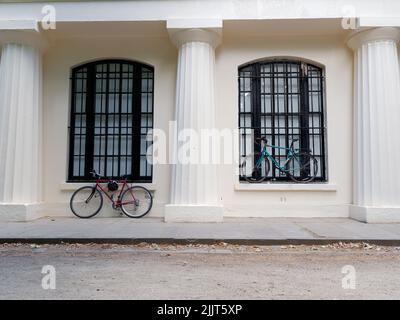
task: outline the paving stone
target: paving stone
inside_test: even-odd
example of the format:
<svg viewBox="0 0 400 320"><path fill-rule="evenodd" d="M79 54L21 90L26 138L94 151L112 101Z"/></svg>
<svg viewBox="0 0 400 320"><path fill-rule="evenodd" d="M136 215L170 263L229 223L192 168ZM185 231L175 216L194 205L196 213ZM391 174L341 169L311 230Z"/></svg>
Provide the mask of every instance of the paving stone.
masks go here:
<svg viewBox="0 0 400 320"><path fill-rule="evenodd" d="M0 239L28 239L110 239L188 239L217 240L225 239L262 240L325 240L329 239L354 240L400 240L400 224L367 224L344 218L259 218L227 218L221 223L164 223L162 218L146 218L137 220L125 218L98 218L85 220L74 218L45 218L27 222L0 222Z"/></svg>

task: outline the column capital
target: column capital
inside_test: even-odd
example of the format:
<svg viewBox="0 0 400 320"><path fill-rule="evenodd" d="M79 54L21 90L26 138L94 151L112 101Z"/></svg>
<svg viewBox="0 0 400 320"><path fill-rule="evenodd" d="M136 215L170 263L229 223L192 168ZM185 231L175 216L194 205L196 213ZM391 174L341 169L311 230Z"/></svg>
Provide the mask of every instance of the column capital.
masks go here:
<svg viewBox="0 0 400 320"><path fill-rule="evenodd" d="M43 35L39 28L37 21L14 21L11 23L0 23L0 45L11 43L28 45L37 48L42 51L46 49L48 45L48 41Z"/></svg>
<svg viewBox="0 0 400 320"><path fill-rule="evenodd" d="M400 29L395 27L380 27L378 28L371 28L356 30L350 34L347 40L347 44L352 50L356 50L364 44L378 41L387 40L391 40L395 42L400 42Z"/></svg>
<svg viewBox="0 0 400 320"><path fill-rule="evenodd" d="M170 37L172 41L178 48L185 43L190 42L204 42L210 44L214 49L221 43L222 35L222 20L207 19L209 20L193 20L189 21L185 20L167 20L167 29Z"/></svg>

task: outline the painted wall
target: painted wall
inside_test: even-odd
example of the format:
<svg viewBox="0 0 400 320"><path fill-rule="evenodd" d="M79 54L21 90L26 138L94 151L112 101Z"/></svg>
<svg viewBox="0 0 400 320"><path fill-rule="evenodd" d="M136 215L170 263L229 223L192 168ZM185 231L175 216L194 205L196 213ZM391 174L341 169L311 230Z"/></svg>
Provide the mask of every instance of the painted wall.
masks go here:
<svg viewBox="0 0 400 320"><path fill-rule="evenodd" d="M238 190L238 180L234 164L220 165L219 176L219 195L227 216L348 216L348 205L352 200L351 181L352 155L352 117L353 55L346 46L343 35L328 35L293 36L283 35L278 37L252 36L239 35L228 28L224 34L223 42L216 51L216 85L217 125L219 129L229 128L236 129L238 121L238 91L237 82L238 66L250 61L271 57L295 57L316 62L325 66L326 84L327 143L329 184L314 184L307 186L308 190L290 190L299 186L277 186L263 185L261 190ZM44 56L44 153L44 199L46 203L46 213L53 215L70 215L68 201L76 185L69 186L65 184L67 173L68 131L70 84L70 71L73 66L92 60L106 58L122 58L135 60L151 64L155 67L155 127L168 131L168 121L173 119L177 55L177 50L166 37L113 38L89 37L60 39L55 41ZM155 206L150 215L155 216L163 216L163 205L169 202L170 180L169 165L155 165L151 189L155 189ZM115 214L109 209L98 216Z"/></svg>
<svg viewBox="0 0 400 320"><path fill-rule="evenodd" d="M220 191L222 202L225 208L225 216L348 216L348 206L352 201L352 101L353 79L353 54L347 47L343 36L289 36L285 35L277 37L241 37L234 33L225 33L223 43L217 50L217 95L218 123L221 128L229 127L236 128L238 123L238 84L237 79L239 66L247 62L264 58L275 57L294 57L306 60L310 60L325 66L326 88L326 107L328 170L328 184L310 184L303 190L296 190L297 186L286 186L256 185L260 190L239 190L238 177L234 173L234 165L220 165Z"/></svg>
<svg viewBox="0 0 400 320"><path fill-rule="evenodd" d="M68 145L68 127L70 104L70 76L71 68L79 64L94 60L108 58L121 58L134 60L150 64L155 67L154 116L154 126L166 130L168 129L168 121L173 118L177 51L167 37L152 37L122 38L109 38L74 38L58 40L53 43L44 56L44 200L47 214L60 215L70 214L68 202L73 190L77 188L77 184L66 185ZM151 215L161 215L163 211L163 205L169 201L169 188L170 172L168 165L155 165L151 189L155 189L155 203ZM104 210L99 216L105 216L115 214L109 207L109 203L107 203L108 210Z"/></svg>

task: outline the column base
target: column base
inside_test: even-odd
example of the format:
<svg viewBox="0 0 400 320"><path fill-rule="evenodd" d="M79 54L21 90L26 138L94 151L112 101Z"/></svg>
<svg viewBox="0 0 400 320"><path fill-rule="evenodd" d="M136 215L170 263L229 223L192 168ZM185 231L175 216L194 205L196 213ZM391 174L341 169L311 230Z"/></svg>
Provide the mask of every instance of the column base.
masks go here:
<svg viewBox="0 0 400 320"><path fill-rule="evenodd" d="M179 205L169 204L165 206L165 214L164 221L167 222L223 222L223 206L195 205Z"/></svg>
<svg viewBox="0 0 400 320"><path fill-rule="evenodd" d="M362 206L350 205L350 218L360 221L368 223L400 223L400 207L378 207Z"/></svg>
<svg viewBox="0 0 400 320"><path fill-rule="evenodd" d="M39 203L35 204L6 204L0 203L0 222L17 222L34 220L42 217L42 204Z"/></svg>

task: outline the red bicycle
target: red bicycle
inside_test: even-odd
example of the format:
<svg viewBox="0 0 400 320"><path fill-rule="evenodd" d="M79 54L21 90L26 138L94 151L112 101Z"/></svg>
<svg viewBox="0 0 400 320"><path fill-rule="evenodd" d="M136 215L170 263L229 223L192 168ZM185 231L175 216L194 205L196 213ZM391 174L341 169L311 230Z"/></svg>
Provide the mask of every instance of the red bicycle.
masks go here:
<svg viewBox="0 0 400 320"><path fill-rule="evenodd" d="M122 210L123 213L129 217L134 218L140 218L146 215L152 208L153 200L151 193L145 187L139 186L130 186L128 183L126 178L117 181L108 179L104 179L94 171L90 173L97 179L95 185L82 187L76 190L73 194L70 201L70 208L75 215L80 218L90 218L99 213L103 205L103 193L112 203L112 208L115 210ZM115 200L114 196L120 188L120 191Z"/></svg>

